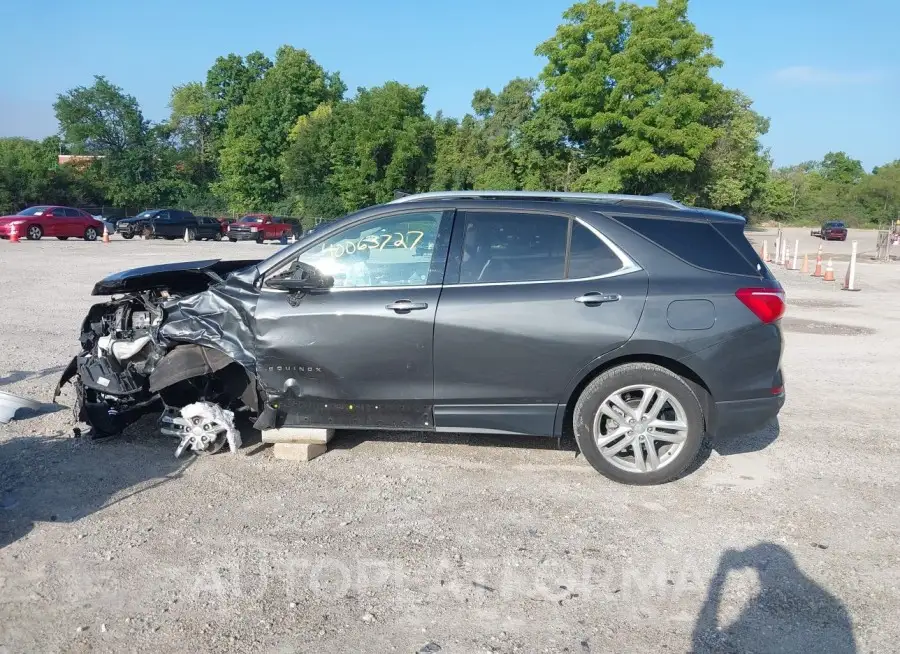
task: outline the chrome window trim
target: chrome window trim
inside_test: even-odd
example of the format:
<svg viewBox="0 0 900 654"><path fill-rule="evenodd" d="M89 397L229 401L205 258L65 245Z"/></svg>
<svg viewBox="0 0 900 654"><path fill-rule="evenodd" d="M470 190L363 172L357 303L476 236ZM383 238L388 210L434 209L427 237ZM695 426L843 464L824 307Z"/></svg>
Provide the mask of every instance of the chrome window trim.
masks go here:
<svg viewBox="0 0 900 654"><path fill-rule="evenodd" d="M327 292L373 291L376 290L401 291L408 290L439 289L443 288L442 285L400 285L398 286L370 286L348 287L334 287L327 289ZM292 292L285 289L274 289L263 285L260 290L268 292L282 294Z"/></svg>
<svg viewBox="0 0 900 654"><path fill-rule="evenodd" d="M339 292L377 290L401 290L482 287L513 286L540 284L586 282L614 278L640 271L643 269L614 243L597 229L593 226L576 216L570 217L591 232L613 252L623 266L614 271L597 276L561 279L496 282L477 282L435 285L362 286L358 287L332 287L328 292ZM290 293L286 290L266 288L263 282L259 290L278 293ZM554 215L568 219L564 214L547 214Z"/></svg>
<svg viewBox="0 0 900 654"><path fill-rule="evenodd" d="M601 275L586 277L543 280L510 281L502 282L473 282L449 284L443 286L449 288L456 287L505 286L537 284L583 282L606 279L621 276L642 270L642 268L614 243L597 229L577 216L571 216L575 221L587 229L610 249L619 260L622 265L619 269ZM563 214L547 214L563 217ZM498 208L498 212L503 210Z"/></svg>

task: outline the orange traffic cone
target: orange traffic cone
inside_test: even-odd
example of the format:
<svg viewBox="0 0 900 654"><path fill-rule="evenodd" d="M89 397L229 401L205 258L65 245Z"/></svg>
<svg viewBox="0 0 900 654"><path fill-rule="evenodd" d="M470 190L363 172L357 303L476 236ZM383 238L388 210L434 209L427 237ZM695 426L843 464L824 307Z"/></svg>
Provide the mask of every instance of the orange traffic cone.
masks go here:
<svg viewBox="0 0 900 654"><path fill-rule="evenodd" d="M110 238L107 225L104 222L103 235L102 239L103 243L110 243Z"/></svg>
<svg viewBox="0 0 900 654"><path fill-rule="evenodd" d="M831 282L835 281L834 271L831 258L829 258L825 271L824 275L823 280L827 282Z"/></svg>
<svg viewBox="0 0 900 654"><path fill-rule="evenodd" d="M821 254L817 254L816 260L816 264L815 269L812 275L814 277L823 277Z"/></svg>
<svg viewBox="0 0 900 654"><path fill-rule="evenodd" d="M17 230L17 227L14 223L10 228L9 239L10 243L17 243L20 241Z"/></svg>
<svg viewBox="0 0 900 654"><path fill-rule="evenodd" d="M805 252L804 256L803 263L801 270L801 273L806 274L810 273L809 272L809 263L808 256Z"/></svg>

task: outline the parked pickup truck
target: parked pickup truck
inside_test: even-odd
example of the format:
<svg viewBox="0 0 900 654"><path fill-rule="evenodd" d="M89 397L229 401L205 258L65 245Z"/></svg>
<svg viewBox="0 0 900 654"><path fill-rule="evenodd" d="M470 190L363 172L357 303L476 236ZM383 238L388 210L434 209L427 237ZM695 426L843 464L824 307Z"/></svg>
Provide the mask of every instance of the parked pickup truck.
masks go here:
<svg viewBox="0 0 900 654"><path fill-rule="evenodd" d="M830 221L824 223L818 231L814 230L810 234L814 236L818 236L824 240L836 240L845 241L848 233L846 226L843 222L837 221Z"/></svg>
<svg viewBox="0 0 900 654"><path fill-rule="evenodd" d="M232 243L241 240L253 240L258 243L262 243L267 240L279 240L283 236L291 236L293 226L289 223L283 222L281 218L266 214L249 214L228 226L227 237Z"/></svg>
<svg viewBox="0 0 900 654"><path fill-rule="evenodd" d="M192 240L205 239L222 240L221 224L214 218L194 216L190 211L186 211L174 209L156 209L146 211L133 218L120 219L116 226L118 232L126 239L130 239L136 236L146 235L152 238L165 238L170 240L187 236Z"/></svg>

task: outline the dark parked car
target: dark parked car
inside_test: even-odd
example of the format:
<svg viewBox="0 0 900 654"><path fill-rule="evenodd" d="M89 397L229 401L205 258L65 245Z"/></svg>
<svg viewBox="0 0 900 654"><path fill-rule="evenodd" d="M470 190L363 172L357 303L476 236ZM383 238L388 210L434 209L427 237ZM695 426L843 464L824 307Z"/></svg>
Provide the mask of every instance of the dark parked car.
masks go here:
<svg viewBox="0 0 900 654"><path fill-rule="evenodd" d="M781 368L784 291L744 236L743 217L687 207L667 198L591 194L475 191L415 194L347 216L260 261L202 261L154 266L117 273L97 283L93 294L118 296L91 309L82 327L83 352L68 365L59 385L77 377L82 417L101 433L116 433L145 411L163 409L163 433L180 435L180 450L214 451L227 442L236 449L231 411L252 415L257 429L290 426L563 437L573 435L586 459L602 474L626 483L660 483L680 475L696 459L706 435L739 436L776 417L785 398Z"/></svg>
<svg viewBox="0 0 900 654"><path fill-rule="evenodd" d="M133 218L120 219L116 226L117 230L124 238L129 239L146 234L153 238L164 238L172 240L178 238L183 238L187 234L191 240L205 239L222 240L221 224L215 218L194 216L192 212L174 209L156 209L146 211Z"/></svg>
<svg viewBox="0 0 900 654"><path fill-rule="evenodd" d="M103 232L103 223L85 211L76 208L57 206L34 206L23 210L14 215L0 216L0 238L9 238L14 227L18 236L30 240L40 240L43 236L54 237L60 240L71 238L82 238L87 241L95 241Z"/></svg>
<svg viewBox="0 0 900 654"><path fill-rule="evenodd" d="M846 225L842 222L836 221L830 221L823 224L819 233L822 239L827 240L836 240L845 241L848 233Z"/></svg>

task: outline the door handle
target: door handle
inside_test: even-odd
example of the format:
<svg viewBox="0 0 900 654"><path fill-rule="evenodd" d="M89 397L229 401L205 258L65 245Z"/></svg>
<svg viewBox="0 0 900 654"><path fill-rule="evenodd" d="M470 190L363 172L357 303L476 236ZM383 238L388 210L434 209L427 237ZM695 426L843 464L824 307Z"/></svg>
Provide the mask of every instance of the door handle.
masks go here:
<svg viewBox="0 0 900 654"><path fill-rule="evenodd" d="M385 306L387 310L392 310L398 313L407 313L414 310L424 310L428 308L428 304L423 302L413 302L409 300L398 300Z"/></svg>
<svg viewBox="0 0 900 654"><path fill-rule="evenodd" d="M574 298L575 301L586 305L587 306L597 306L604 303L617 301L621 299L621 296L617 294L604 294L597 292L588 292L581 296Z"/></svg>

